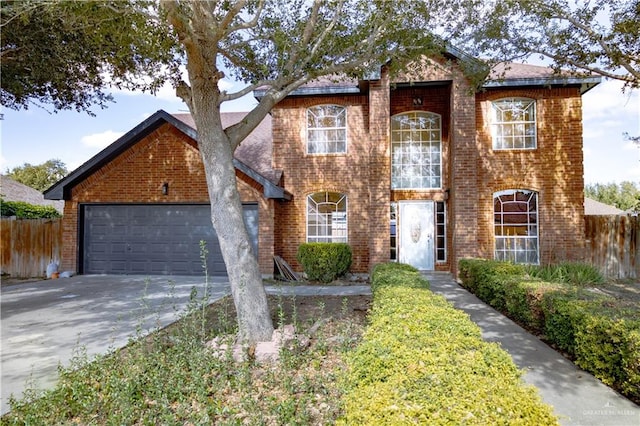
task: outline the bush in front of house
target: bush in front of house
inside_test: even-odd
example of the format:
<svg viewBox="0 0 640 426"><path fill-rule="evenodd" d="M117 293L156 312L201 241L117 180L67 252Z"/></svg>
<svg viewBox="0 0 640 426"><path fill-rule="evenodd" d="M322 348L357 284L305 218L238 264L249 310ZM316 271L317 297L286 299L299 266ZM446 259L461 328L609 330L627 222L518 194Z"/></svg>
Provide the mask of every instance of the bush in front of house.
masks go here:
<svg viewBox="0 0 640 426"><path fill-rule="evenodd" d="M53 218L58 218L62 216L53 206L41 206L19 201L10 201L0 200L0 216L5 217L10 217L14 216L20 219L30 219Z"/></svg>
<svg viewBox="0 0 640 426"><path fill-rule="evenodd" d="M352 252L350 246L345 243L304 243L299 246L297 254L297 260L302 266L304 272L309 280L316 281L320 281L326 283L330 282L343 275L348 271L352 260Z"/></svg>
<svg viewBox="0 0 640 426"><path fill-rule="evenodd" d="M551 408L542 402L535 388L524 384L521 379L521 374L507 353L497 344L483 341L479 327L464 313L456 309L441 296L433 294L425 285L417 286L412 281L409 286L402 286L402 279L411 277L412 269L400 264L385 264L375 268L371 277L374 299L368 326L361 343L356 350L348 355L348 369L343 378L345 389L343 400L344 414L337 424L468 424L475 425L498 424L558 424Z"/></svg>
<svg viewBox="0 0 640 426"><path fill-rule="evenodd" d="M401 263L385 263L381 264L377 264L372 271L372 275L376 277L375 281L371 281L372 292L375 292L378 288L388 286L397 286L429 289L429 282L419 272L416 268L410 265Z"/></svg>
<svg viewBox="0 0 640 426"><path fill-rule="evenodd" d="M540 334L551 344L571 357L577 365L636 402L640 402L640 311L637 304L623 301L591 291L587 286L602 282L602 276L587 264L564 264L542 267L525 267L521 276L505 274L505 270L515 272L514 265L499 262L475 259L463 259L458 263L462 285L472 291L482 299L533 332ZM560 282L540 281L539 277L555 279ZM495 294L491 294L491 289L496 289Z"/></svg>

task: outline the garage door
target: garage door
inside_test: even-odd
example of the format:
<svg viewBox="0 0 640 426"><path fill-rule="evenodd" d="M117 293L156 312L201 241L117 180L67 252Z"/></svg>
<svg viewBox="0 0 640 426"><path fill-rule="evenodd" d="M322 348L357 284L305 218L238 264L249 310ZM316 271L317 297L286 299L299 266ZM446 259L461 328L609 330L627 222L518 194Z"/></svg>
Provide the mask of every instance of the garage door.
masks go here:
<svg viewBox="0 0 640 426"><path fill-rule="evenodd" d="M217 237L210 221L210 205L83 205L82 210L82 271L86 274L134 274L151 275L162 274L185 275L204 275L201 257L200 240L205 241L208 252L207 263L209 275L224 275L226 272ZM258 228L258 210L255 204L243 205L244 217L252 242L257 254Z"/></svg>

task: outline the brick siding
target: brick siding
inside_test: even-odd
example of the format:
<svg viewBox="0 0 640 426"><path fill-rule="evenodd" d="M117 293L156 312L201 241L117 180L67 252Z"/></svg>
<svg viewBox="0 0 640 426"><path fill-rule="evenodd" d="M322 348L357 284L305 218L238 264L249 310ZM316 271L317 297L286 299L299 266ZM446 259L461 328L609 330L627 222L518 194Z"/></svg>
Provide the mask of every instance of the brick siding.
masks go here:
<svg viewBox="0 0 640 426"><path fill-rule="evenodd" d="M79 252L80 246L78 239L80 203L208 203L209 199L203 165L195 142L179 130L168 124L164 124L137 143L90 175L71 190L71 199L66 201L63 220L63 248L61 264L62 268L68 270L78 270L80 258ZM238 177L238 186L243 203L258 203L259 225L259 262L262 274L273 274L273 215L272 200L265 200L250 179L239 172ZM166 182L169 186L168 195L162 195L162 185Z"/></svg>

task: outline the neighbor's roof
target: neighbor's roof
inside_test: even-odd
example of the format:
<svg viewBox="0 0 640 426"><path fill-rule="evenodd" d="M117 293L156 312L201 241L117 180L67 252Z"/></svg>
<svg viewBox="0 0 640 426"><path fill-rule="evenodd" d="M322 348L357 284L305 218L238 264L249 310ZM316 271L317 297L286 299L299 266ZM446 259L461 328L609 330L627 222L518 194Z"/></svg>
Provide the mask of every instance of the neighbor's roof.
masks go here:
<svg viewBox="0 0 640 426"><path fill-rule="evenodd" d="M70 189L133 145L166 123L170 124L192 139L197 141L197 132L190 117L185 114L172 115L162 110L159 110L68 175L43 193L46 199L60 200L68 198ZM266 198L291 199L292 195L278 185L279 173L270 169L271 143L271 128L270 117L268 117L245 140L241 145L246 145L235 155L234 162L235 168L251 178L262 186ZM229 125L239 121L247 113L222 113L223 124L227 121ZM269 156L269 162L264 161L265 156Z"/></svg>
<svg viewBox="0 0 640 426"><path fill-rule="evenodd" d="M626 214L626 212L613 206L585 197L584 202L585 215L620 215Z"/></svg>
<svg viewBox="0 0 640 426"><path fill-rule="evenodd" d="M63 213L64 205L64 201L55 201L45 199L43 194L37 190L14 180L4 175L0 175L0 194L4 201L20 201L35 205L46 206L53 206L58 212Z"/></svg>

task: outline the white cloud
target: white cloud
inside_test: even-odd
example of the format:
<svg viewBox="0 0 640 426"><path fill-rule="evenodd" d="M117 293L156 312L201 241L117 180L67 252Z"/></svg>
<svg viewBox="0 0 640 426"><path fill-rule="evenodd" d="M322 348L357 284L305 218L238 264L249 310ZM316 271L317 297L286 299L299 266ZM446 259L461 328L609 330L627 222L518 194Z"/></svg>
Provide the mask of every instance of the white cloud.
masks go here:
<svg viewBox="0 0 640 426"><path fill-rule="evenodd" d="M110 130L104 132L87 135L82 137L81 140L82 144L88 147L95 148L103 148L107 146L112 143L124 134L124 132L117 132Z"/></svg>

